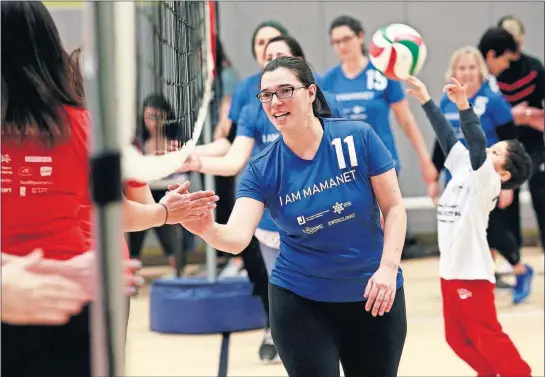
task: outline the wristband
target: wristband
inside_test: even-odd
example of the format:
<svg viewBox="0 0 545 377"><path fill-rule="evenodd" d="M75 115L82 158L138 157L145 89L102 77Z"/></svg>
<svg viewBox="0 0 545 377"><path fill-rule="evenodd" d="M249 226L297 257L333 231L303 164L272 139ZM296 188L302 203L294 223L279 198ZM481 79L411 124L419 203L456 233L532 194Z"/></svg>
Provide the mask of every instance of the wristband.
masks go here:
<svg viewBox="0 0 545 377"><path fill-rule="evenodd" d="M169 212L168 208L165 204L161 203L157 203L160 204L165 210L166 215L164 223L161 225L165 225L167 223L169 216Z"/></svg>

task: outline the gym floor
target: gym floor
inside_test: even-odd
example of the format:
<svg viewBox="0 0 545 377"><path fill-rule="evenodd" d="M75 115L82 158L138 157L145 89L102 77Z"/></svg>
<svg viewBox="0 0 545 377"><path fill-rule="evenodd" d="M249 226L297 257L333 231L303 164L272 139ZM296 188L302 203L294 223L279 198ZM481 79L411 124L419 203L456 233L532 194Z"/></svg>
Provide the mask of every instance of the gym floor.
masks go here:
<svg viewBox="0 0 545 377"><path fill-rule="evenodd" d="M438 258L404 261L403 266L406 280L405 287L408 317L408 334L398 376L476 376L474 372L450 350L444 339L438 273ZM127 345L127 376L217 376L221 335L166 335L149 332L149 304L147 287L143 287L140 295L132 300ZM536 273L532 295L528 301L518 306L512 306L510 291L497 291L496 300L500 319L505 331L513 340L524 358L532 367L533 376L545 376L544 360L544 265L543 252L538 248L524 248L523 259L535 268ZM232 334L229 357L229 376L287 376L280 362L264 365L259 360L257 352L263 336L263 330ZM153 271L144 269L143 275L157 273L157 268ZM506 277L506 281L513 282L512 277Z"/></svg>

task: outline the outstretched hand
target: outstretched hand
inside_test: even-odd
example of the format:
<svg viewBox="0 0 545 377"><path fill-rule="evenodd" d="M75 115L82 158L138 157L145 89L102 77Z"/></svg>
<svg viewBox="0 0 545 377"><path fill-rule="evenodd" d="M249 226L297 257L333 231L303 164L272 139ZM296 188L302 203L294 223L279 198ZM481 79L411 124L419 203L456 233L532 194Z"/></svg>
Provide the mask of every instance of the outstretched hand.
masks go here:
<svg viewBox="0 0 545 377"><path fill-rule="evenodd" d="M417 78L412 76L407 79L407 83L412 87L408 89L407 88L406 92L414 97L423 105L429 101L431 97L428 92L427 88L424 83Z"/></svg>
<svg viewBox="0 0 545 377"><path fill-rule="evenodd" d="M188 193L189 182L187 181L182 184L169 185L168 190L163 198L159 202L167 207L167 224L175 224L182 223L187 221L199 219L203 217L216 207L216 203L220 198L211 190Z"/></svg>
<svg viewBox="0 0 545 377"><path fill-rule="evenodd" d="M467 84L461 85L459 81L453 77L451 80L453 82L444 86L443 90L447 95L450 100L456 104L459 110L464 110L470 107L467 97L466 90L467 92Z"/></svg>

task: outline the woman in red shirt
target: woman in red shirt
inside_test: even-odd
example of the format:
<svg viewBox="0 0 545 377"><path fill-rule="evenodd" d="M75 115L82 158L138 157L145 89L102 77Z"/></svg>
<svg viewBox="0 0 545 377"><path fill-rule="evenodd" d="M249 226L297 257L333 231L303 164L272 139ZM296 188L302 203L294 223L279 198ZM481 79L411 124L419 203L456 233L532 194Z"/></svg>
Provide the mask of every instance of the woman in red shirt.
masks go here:
<svg viewBox="0 0 545 377"><path fill-rule="evenodd" d="M64 49L52 17L41 2L1 2L2 141L2 208L1 212L2 272L9 272L7 281L2 282L3 306L10 309L9 316L2 314L2 376L91 376L90 338L88 301L92 298L92 281L85 276L93 265L90 253L86 253L92 246L89 185L88 139L89 115L85 108L83 88L77 65ZM219 199L212 192L190 193L179 192L174 195L166 195L159 204L142 205L125 200L123 208L130 212L124 227L127 232L179 221L184 217L197 216ZM57 326L29 325L35 323L51 323ZM39 248L42 255L30 253ZM30 315L21 315L25 308Z"/></svg>

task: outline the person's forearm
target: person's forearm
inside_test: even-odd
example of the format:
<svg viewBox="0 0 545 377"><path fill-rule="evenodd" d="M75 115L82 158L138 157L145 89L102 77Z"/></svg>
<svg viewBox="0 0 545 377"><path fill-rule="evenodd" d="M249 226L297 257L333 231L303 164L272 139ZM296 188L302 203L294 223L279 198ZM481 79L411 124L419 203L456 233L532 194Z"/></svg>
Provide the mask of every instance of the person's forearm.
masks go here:
<svg viewBox="0 0 545 377"><path fill-rule="evenodd" d="M486 138L480 124L479 119L469 104L468 104L460 109L460 116L461 128L469 150L471 163L473 170L476 170L480 168L486 159Z"/></svg>
<svg viewBox="0 0 545 377"><path fill-rule="evenodd" d="M19 259L20 257L8 254L2 252L1 255L1 264L2 266L12 261Z"/></svg>
<svg viewBox="0 0 545 377"><path fill-rule="evenodd" d="M445 155L448 155L451 149L458 141L455 134L452 126L450 123L441 112L441 111L434 101L430 99L422 106L434 130L437 137L438 142Z"/></svg>
<svg viewBox="0 0 545 377"><path fill-rule="evenodd" d="M193 151L197 156L202 156L217 157L225 155L228 151L231 145L231 144L226 137L219 139L210 143L196 146Z"/></svg>
<svg viewBox="0 0 545 377"><path fill-rule="evenodd" d="M445 156L437 140L435 140L432 155L432 162L434 166L438 172L439 173L443 170L445 161Z"/></svg>
<svg viewBox="0 0 545 377"><path fill-rule="evenodd" d="M241 232L239 232L231 226L214 223L210 230L203 234L198 235L209 245L218 250L232 254L239 254L247 247L251 240L251 237L247 239Z"/></svg>
<svg viewBox="0 0 545 377"><path fill-rule="evenodd" d="M124 201L123 215L124 219L123 228L124 232L135 232L144 230L155 227L161 226L164 224L167 217L167 213L165 207L160 204L142 204L128 200Z"/></svg>
<svg viewBox="0 0 545 377"><path fill-rule="evenodd" d="M387 266L396 269L399 267L402 253L405 241L407 226L407 215L403 204L401 203L389 208L388 212L383 214L384 218L384 241L383 252L381 260L381 265Z"/></svg>
<svg viewBox="0 0 545 377"><path fill-rule="evenodd" d="M232 153L228 153L231 158L221 157L202 157L199 159L200 165L199 172L216 176L234 176L239 173L244 166L244 160L240 161L237 157L234 157Z"/></svg>

